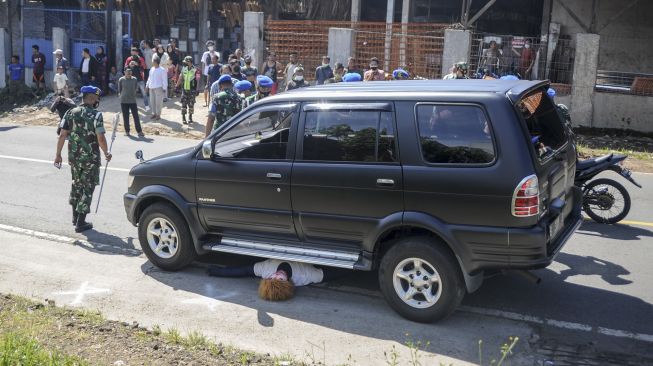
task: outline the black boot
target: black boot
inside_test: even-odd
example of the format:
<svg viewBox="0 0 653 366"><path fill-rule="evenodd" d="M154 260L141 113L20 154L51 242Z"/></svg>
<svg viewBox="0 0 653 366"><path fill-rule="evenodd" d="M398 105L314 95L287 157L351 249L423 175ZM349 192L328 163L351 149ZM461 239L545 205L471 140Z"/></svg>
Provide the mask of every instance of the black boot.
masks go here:
<svg viewBox="0 0 653 366"><path fill-rule="evenodd" d="M73 211L73 215L72 224L75 225L77 224L78 217L78 213L75 211Z"/></svg>
<svg viewBox="0 0 653 366"><path fill-rule="evenodd" d="M75 228L75 232L79 233L93 228L92 224L85 221L86 215L87 214L79 214L77 221L76 227Z"/></svg>
<svg viewBox="0 0 653 366"><path fill-rule="evenodd" d="M189 119L188 124L190 124L194 122L192 118L192 114L193 113L189 114Z"/></svg>

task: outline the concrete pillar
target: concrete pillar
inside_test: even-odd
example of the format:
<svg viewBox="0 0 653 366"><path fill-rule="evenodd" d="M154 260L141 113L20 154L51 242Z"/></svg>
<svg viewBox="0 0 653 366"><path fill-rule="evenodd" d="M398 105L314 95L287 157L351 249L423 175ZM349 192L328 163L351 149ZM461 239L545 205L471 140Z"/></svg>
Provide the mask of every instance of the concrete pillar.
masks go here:
<svg viewBox="0 0 653 366"><path fill-rule="evenodd" d="M198 45L200 48L200 50L203 50L207 41L208 41L210 33L210 22L208 19L209 9L208 4L208 0L199 0L199 13L198 36Z"/></svg>
<svg viewBox="0 0 653 366"><path fill-rule="evenodd" d="M384 58L384 69L387 73L390 67L391 50L392 42L392 32L394 17L394 0L387 0L386 25L385 47Z"/></svg>
<svg viewBox="0 0 653 366"><path fill-rule="evenodd" d="M11 42L9 34L6 28L0 28L0 88L6 87L7 70L7 66L11 59Z"/></svg>
<svg viewBox="0 0 653 366"><path fill-rule="evenodd" d="M457 62L469 62L472 37L471 31L467 30L446 29L445 32L443 56L442 57L442 72L443 76L448 73L450 68Z"/></svg>
<svg viewBox="0 0 653 366"><path fill-rule="evenodd" d="M332 64L339 62L346 66L347 64L347 58L355 55L355 32L353 29L343 28L329 28L328 49L328 53Z"/></svg>
<svg viewBox="0 0 653 366"><path fill-rule="evenodd" d="M580 33L576 35L576 45L572 86L571 93L571 107L570 109L571 119L575 125L579 125L592 127L594 91L596 82L600 41L600 36L597 34L590 34Z"/></svg>
<svg viewBox="0 0 653 366"><path fill-rule="evenodd" d="M351 0L352 7L351 8L351 20L352 22L356 22L360 21L361 17L361 0Z"/></svg>
<svg viewBox="0 0 653 366"><path fill-rule="evenodd" d="M113 11L112 16L113 30L114 34L113 36L115 44L114 59L115 64L118 71L122 71L122 67L124 63L123 54L123 28L122 11Z"/></svg>
<svg viewBox="0 0 653 366"><path fill-rule="evenodd" d="M64 28L56 27L52 27L52 45L53 51L60 49L63 51L63 56L70 61L71 59L69 49L68 37ZM54 56L55 55L51 55L53 73L54 71L56 74L56 64ZM48 57L48 55L45 56Z"/></svg>
<svg viewBox="0 0 653 366"><path fill-rule="evenodd" d="M549 79L550 70L554 52L557 46L558 41L560 34L561 26L559 23L555 23L551 22L549 25L549 29L547 39L547 53L545 75L545 79Z"/></svg>
<svg viewBox="0 0 653 366"><path fill-rule="evenodd" d="M400 47L400 66L406 66L406 47L407 39L406 35L408 32L408 25L410 13L410 0L403 0L402 5L402 33Z"/></svg>
<svg viewBox="0 0 653 366"><path fill-rule="evenodd" d="M264 12L244 12L244 42L245 54L251 55L253 64L261 70L262 70L261 66L265 58L264 25Z"/></svg>

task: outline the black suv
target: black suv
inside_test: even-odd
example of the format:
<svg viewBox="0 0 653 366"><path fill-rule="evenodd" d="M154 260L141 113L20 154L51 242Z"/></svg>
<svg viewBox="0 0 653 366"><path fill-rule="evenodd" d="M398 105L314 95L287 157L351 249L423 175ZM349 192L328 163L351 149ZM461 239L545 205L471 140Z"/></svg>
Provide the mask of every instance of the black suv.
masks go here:
<svg viewBox="0 0 653 366"><path fill-rule="evenodd" d="M200 254L216 251L368 271L378 270L380 287L391 307L408 319L426 322L443 318L455 309L466 293L478 289L486 272L508 269L531 269L547 267L581 222L581 194L574 184L576 152L551 99L547 95L548 82L538 81L453 80L449 81L404 81L332 84L284 93L257 102L228 121L197 147L169 154L139 164L131 170L129 187L124 199L128 220L138 227L141 246L151 262L164 270L180 270Z"/></svg>

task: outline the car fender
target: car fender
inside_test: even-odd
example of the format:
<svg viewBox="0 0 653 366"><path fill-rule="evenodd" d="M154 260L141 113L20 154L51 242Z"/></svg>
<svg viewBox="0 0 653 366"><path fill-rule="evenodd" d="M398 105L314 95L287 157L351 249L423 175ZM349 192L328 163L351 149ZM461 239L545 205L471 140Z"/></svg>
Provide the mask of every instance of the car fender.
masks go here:
<svg viewBox="0 0 653 366"><path fill-rule="evenodd" d="M194 245L198 253L203 253L199 239L199 234L205 232L199 223L197 215L197 205L186 201L178 192L168 186L158 185L149 185L140 190L137 194L131 209L130 216L131 220L136 223L140 215L145 209L144 204L154 198L158 200L162 200L173 205L182 215L189 226L189 230L193 239Z"/></svg>

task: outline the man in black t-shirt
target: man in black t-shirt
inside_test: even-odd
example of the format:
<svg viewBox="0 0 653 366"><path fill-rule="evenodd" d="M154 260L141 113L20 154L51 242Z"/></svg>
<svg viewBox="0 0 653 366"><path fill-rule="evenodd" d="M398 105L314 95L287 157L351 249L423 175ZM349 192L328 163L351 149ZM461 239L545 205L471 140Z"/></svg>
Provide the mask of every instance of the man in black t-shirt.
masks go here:
<svg viewBox="0 0 653 366"><path fill-rule="evenodd" d="M44 76L46 59L44 54L40 52L39 45L32 45L33 52L32 56L33 70L33 81L36 85L37 91L45 90L45 85Z"/></svg>

